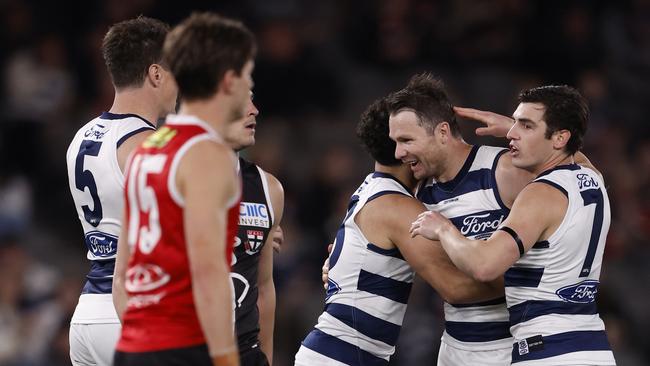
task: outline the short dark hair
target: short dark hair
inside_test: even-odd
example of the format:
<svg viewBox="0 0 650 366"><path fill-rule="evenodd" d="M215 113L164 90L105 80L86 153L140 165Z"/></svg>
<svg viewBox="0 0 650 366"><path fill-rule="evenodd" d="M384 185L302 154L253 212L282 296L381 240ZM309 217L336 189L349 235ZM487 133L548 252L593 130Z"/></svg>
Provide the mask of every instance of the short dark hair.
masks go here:
<svg viewBox="0 0 650 366"><path fill-rule="evenodd" d="M386 98L382 98L373 102L362 114L357 127L356 133L362 144L369 153L378 163L388 166L395 166L403 163L395 158L396 143L389 136L389 113Z"/></svg>
<svg viewBox="0 0 650 366"><path fill-rule="evenodd" d="M240 22L232 19L226 18L214 13L206 12L202 13L194 13L171 31L165 42L163 56L165 62L169 65L178 85L181 97L186 100L204 99L213 95L227 70L234 70L237 74L241 72L246 62L253 59L256 53L256 45L255 38L249 29Z"/></svg>
<svg viewBox="0 0 650 366"><path fill-rule="evenodd" d="M150 65L161 62L164 41L169 29L168 25L158 20L140 15L139 17L114 24L105 35L102 44L102 52L104 60L114 85L117 89L128 87L138 87L142 86Z"/></svg>
<svg viewBox="0 0 650 366"><path fill-rule="evenodd" d="M518 99L520 103L539 103L545 106L544 119L547 125L545 136L548 140L555 131L566 130L570 131L571 136L564 150L571 154L576 152L582 147L584 134L586 133L589 111L588 105L585 99L575 88L565 85L549 85L525 90L521 92Z"/></svg>
<svg viewBox="0 0 650 366"><path fill-rule="evenodd" d="M441 80L434 77L429 73L421 73L413 76L406 87L392 94L388 101L389 114L393 114L404 109L412 109L419 118L419 125L425 128L429 134L433 134L436 126L443 121L447 122L450 126L452 134L457 137L461 137L460 130L455 115L452 104L447 94L444 83Z"/></svg>

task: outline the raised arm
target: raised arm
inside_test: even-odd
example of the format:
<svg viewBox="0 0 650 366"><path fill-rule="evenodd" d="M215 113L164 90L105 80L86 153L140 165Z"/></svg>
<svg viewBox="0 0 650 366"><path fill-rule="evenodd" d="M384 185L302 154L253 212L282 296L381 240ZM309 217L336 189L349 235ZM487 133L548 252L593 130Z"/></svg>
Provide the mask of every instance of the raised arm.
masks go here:
<svg viewBox="0 0 650 366"><path fill-rule="evenodd" d="M238 352L234 334L233 302L230 279L230 256L225 255L228 207L238 195L239 183L236 178L233 153L229 148L207 141L202 141L193 146L181 160L176 178L178 188L185 201L184 214L184 221L189 263L192 280L193 296L199 321L205 336L208 349L215 365L238 365Z"/></svg>
<svg viewBox="0 0 650 366"><path fill-rule="evenodd" d="M505 137L515 121L512 118L492 112L470 108L458 107L454 107L455 114L463 118L477 121L483 123L485 127L480 127L475 130L476 135L483 136Z"/></svg>
<svg viewBox="0 0 650 366"><path fill-rule="evenodd" d="M270 365L272 365L273 359L273 345L274 323L276 303L276 296L273 279L273 263L274 241L278 238L273 235L279 227L283 215L284 203L284 193L282 185L273 175L266 173L274 216L274 220L272 228L261 253L258 271L258 299L257 304L259 311L260 332L259 336L262 350L266 356Z"/></svg>
<svg viewBox="0 0 650 366"><path fill-rule="evenodd" d="M449 303L468 303L488 300L503 296L503 287L499 281L492 283L483 283L470 278L455 267L438 242L432 242L421 237L411 238L408 230L411 223L418 215L426 210L422 204L413 198L402 195L393 194L383 196L372 201L365 206L357 217L357 222L369 239L379 246L383 238L374 233L382 233L393 244L398 247L404 258L419 275L424 279Z"/></svg>

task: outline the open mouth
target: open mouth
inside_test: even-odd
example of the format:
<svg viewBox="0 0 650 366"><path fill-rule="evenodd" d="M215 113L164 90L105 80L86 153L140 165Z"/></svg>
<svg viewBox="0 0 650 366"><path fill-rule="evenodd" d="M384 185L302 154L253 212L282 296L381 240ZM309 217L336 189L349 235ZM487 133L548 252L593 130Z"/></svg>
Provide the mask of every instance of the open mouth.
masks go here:
<svg viewBox="0 0 650 366"><path fill-rule="evenodd" d="M519 149L515 146L512 144L509 145L510 153L513 155L517 155L519 153Z"/></svg>
<svg viewBox="0 0 650 366"><path fill-rule="evenodd" d="M417 160L406 160L402 163L409 165L412 169L416 167L418 165L419 161Z"/></svg>

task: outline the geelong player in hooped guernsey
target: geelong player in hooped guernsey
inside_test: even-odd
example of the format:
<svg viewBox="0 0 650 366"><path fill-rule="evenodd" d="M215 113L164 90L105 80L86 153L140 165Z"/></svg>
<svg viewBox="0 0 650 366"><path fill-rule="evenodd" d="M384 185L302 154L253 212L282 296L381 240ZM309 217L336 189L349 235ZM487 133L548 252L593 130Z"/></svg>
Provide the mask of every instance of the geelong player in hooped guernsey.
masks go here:
<svg viewBox="0 0 650 366"><path fill-rule="evenodd" d="M431 245L429 241L410 237L407 226L426 208L411 195L416 183L409 166L394 158L395 144L388 136L388 114L385 100L379 100L371 105L363 114L357 130L358 136L375 160L375 172L369 175L351 198L347 214L336 236L335 244L329 259L328 285L325 309L314 329L304 340L296 358L296 365L303 366L325 365L386 365L394 351L406 308L415 271L442 295L448 302L467 303L479 302L501 296L502 290L500 283L488 284L473 280L455 268L439 245Z"/></svg>
<svg viewBox="0 0 650 366"><path fill-rule="evenodd" d="M156 121L173 112L176 104L177 87L170 72L161 62L163 43L169 27L160 21L144 16L114 24L109 30L102 41L103 55L115 89L115 98L111 108L79 129L69 146L66 156L70 189L84 233L88 259L92 264L71 321L70 332L70 360L74 366L107 366L111 364L120 331L120 323L113 304L111 295L118 236L121 230L123 209L124 171L128 155L154 131Z"/></svg>
<svg viewBox="0 0 650 366"><path fill-rule="evenodd" d="M433 177L425 180L418 190L417 197L430 210L439 212L450 220L464 236L473 239L487 239L498 229L501 223L508 215L510 210L505 206L500 197L495 178L496 166L501 155L508 150L487 146L473 146L459 173L449 182L437 182ZM452 304L445 302L444 306L445 320L445 330L443 336L443 344L474 352L482 350L487 351L497 349L510 349L512 342L509 326L505 297L500 297L479 303L469 304Z"/></svg>
<svg viewBox="0 0 650 366"><path fill-rule="evenodd" d="M574 155L580 147L587 126L588 110L585 100L575 89L565 86L546 86L523 91L519 98L520 103L513 115L515 121L508 133L513 164L538 176L517 197L510 214L497 231L485 242L474 241L464 237L451 222L435 212L424 213L412 225L412 234L439 240L452 260L460 269L480 280L489 280L504 274L510 329L513 335L512 363L519 365L616 365L606 335L604 325L598 314L596 299L606 238L610 222L610 205L602 177L591 168L582 167L574 164Z"/></svg>

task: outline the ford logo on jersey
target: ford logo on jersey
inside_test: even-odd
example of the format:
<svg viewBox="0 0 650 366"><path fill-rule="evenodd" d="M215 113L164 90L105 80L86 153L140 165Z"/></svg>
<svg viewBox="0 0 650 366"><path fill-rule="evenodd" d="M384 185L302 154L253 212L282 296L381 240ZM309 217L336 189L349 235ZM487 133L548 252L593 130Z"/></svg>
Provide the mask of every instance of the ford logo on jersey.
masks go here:
<svg viewBox="0 0 650 366"><path fill-rule="evenodd" d="M108 131L108 129L106 126L99 124L94 124L89 130L85 131L84 136L85 138L89 138L98 140L102 138Z"/></svg>
<svg viewBox="0 0 650 366"><path fill-rule="evenodd" d="M258 203L245 202L241 202L240 205L239 226L250 226L270 228L270 219L268 211L266 205Z"/></svg>
<svg viewBox="0 0 650 366"><path fill-rule="evenodd" d="M504 215L499 211L490 211L492 212L487 212L451 218L452 223L457 227L463 236L469 237L475 239L485 239L490 236L493 232L497 230L504 218Z"/></svg>
<svg viewBox="0 0 650 366"><path fill-rule="evenodd" d="M86 233L85 240L88 250L94 257L98 257L102 258L114 256L116 253L118 237L112 235L96 231Z"/></svg>
<svg viewBox="0 0 650 366"><path fill-rule="evenodd" d="M590 303L595 301L596 295L598 291L599 281L591 280L588 280L572 285L561 288L555 292L558 296L566 301L574 303Z"/></svg>

